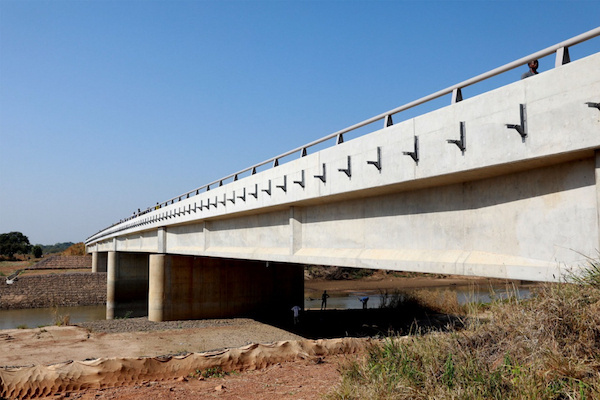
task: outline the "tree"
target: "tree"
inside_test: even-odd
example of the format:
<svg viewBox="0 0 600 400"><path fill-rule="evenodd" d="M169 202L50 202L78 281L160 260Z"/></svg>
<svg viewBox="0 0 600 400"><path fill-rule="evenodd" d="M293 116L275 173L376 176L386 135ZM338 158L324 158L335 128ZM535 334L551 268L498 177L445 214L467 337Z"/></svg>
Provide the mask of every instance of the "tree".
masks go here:
<svg viewBox="0 0 600 400"><path fill-rule="evenodd" d="M5 256L12 259L14 254L30 254L32 247L28 238L20 232L11 232L9 233L0 234L0 255Z"/></svg>
<svg viewBox="0 0 600 400"><path fill-rule="evenodd" d="M43 254L43 251L41 246L39 245L34 245L32 249L32 253L35 259L36 258L41 258Z"/></svg>

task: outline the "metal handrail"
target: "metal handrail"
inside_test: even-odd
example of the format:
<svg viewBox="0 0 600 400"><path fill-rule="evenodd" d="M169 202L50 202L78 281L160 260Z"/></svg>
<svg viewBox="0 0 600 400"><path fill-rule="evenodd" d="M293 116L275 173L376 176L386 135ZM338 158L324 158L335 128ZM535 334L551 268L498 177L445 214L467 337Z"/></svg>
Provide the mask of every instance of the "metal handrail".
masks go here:
<svg viewBox="0 0 600 400"><path fill-rule="evenodd" d="M557 52L555 68L570 61L568 57L568 48L575 45L600 35L600 26L584 33L494 69L419 99L380 114L358 123L286 152L224 177L158 204L161 207L174 203L198 194L203 190L210 190L211 186L216 185L220 186L229 179L237 180L239 175L249 172L254 175L257 169L270 163L274 167L278 165L279 160L299 152L304 157L307 153L307 149L337 137L337 144L343 142L343 135L350 132L383 119L387 127L389 117L398 113L420 105L448 94L453 94L452 103L462 100L461 89L470 86L526 64L531 60L541 58ZM146 210L106 228L91 236L88 240L99 233L114 226L154 210L156 207L148 207Z"/></svg>
<svg viewBox="0 0 600 400"><path fill-rule="evenodd" d="M406 104L365 120L356 124L279 155L219 179L161 203L165 205L169 203L216 184L221 184L222 182L271 163L295 153L302 152L311 147L349 132L390 116L438 98L451 93L458 89L461 89L521 66L527 63L531 60L541 58L551 54L562 48L566 48L600 35L600 26L585 33L547 48L477 76Z"/></svg>

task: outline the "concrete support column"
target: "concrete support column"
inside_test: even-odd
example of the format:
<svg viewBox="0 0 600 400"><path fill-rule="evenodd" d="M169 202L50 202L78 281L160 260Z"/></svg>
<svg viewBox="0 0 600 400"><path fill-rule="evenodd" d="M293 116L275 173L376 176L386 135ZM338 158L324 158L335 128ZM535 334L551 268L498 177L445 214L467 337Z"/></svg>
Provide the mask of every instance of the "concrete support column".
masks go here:
<svg viewBox="0 0 600 400"><path fill-rule="evenodd" d="M165 263L170 256L166 256L165 254L151 254L149 257L149 286L148 309L148 319L151 321L160 322L164 320L165 296Z"/></svg>
<svg viewBox="0 0 600 400"><path fill-rule="evenodd" d="M117 282L116 281L118 269L118 262L119 260L117 251L109 251L107 257L107 294L106 315L106 319L114 319L115 314L115 310L116 300L115 302L116 286Z"/></svg>
<svg viewBox="0 0 600 400"><path fill-rule="evenodd" d="M92 273L97 273L98 253L97 251L96 251L92 253Z"/></svg>
<svg viewBox="0 0 600 400"><path fill-rule="evenodd" d="M92 273L105 272L107 272L107 253L105 252L96 252L96 251L92 253Z"/></svg>
<svg viewBox="0 0 600 400"><path fill-rule="evenodd" d="M134 317L139 316L146 316L148 311L148 289L149 279L148 254L142 253L129 253L112 251L108 252L107 269L107 319L112 319L118 316L125 317L130 316Z"/></svg>
<svg viewBox="0 0 600 400"><path fill-rule="evenodd" d="M596 199L597 225L598 239L599 237L598 244L598 248L600 248L600 150L595 150L595 177Z"/></svg>

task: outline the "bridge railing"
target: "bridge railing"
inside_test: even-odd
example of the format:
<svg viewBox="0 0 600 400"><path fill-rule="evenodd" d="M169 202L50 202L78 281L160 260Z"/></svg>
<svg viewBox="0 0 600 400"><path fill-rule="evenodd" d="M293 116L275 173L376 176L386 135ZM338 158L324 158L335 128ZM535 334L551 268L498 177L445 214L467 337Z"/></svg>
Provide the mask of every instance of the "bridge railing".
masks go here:
<svg viewBox="0 0 600 400"><path fill-rule="evenodd" d="M530 60L539 59L555 53L555 68L570 62L569 48L600 35L600 27L589 31L494 69L454 85L375 116L306 144L229 175L167 200L133 214L132 216L118 222L98 232L87 239L93 238L102 232L119 224L133 219L167 205L172 204L199 194L204 191L209 191L212 186L221 186L228 181L236 181L242 174L255 174L259 168L268 165L274 167L278 166L280 161L284 158L298 153L302 157L307 155L310 148L335 138L335 145L343 143L345 134L379 121L383 121L383 128L393 125L393 115L452 93L451 105L462 100L462 89L527 64Z"/></svg>

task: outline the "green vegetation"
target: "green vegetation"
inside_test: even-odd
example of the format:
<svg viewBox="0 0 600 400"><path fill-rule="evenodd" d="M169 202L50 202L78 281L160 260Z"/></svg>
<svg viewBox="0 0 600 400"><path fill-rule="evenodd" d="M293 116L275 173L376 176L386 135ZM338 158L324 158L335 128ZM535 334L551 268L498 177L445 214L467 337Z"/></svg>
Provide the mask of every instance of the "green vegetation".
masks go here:
<svg viewBox="0 0 600 400"><path fill-rule="evenodd" d="M129 319L133 315L133 311L129 310L127 311L126 311L124 315L119 316L115 316L114 319Z"/></svg>
<svg viewBox="0 0 600 400"><path fill-rule="evenodd" d="M13 260L15 254L30 254L32 246L31 245L28 238L20 232L12 232L0 234L0 256L5 257L10 260Z"/></svg>
<svg viewBox="0 0 600 400"><path fill-rule="evenodd" d="M19 232L12 232L0 234L0 260L3 259L12 261L16 260L15 255L25 256L30 254L35 258L40 258L44 254L49 254L64 253L66 255L85 255L85 246L82 242L80 243L65 242L52 245L45 245L37 244L33 247L30 243L28 237ZM20 259L24 259L22 256Z"/></svg>
<svg viewBox="0 0 600 400"><path fill-rule="evenodd" d="M18 261L0 261L0 276L8 276L19 270L23 270L22 273L27 273L26 269L32 265L36 263L37 260L30 259L32 260Z"/></svg>
<svg viewBox="0 0 600 400"><path fill-rule="evenodd" d="M42 249L44 254L53 254L60 253L64 251L70 247L74 245L74 243L70 242L66 242L62 243L57 243L53 245L44 245L38 244Z"/></svg>
<svg viewBox="0 0 600 400"><path fill-rule="evenodd" d="M221 378L226 376L230 374L229 373L223 370L220 366L215 366L217 367L212 367L205 370L196 369L195 373L190 373L189 377L196 378Z"/></svg>
<svg viewBox="0 0 600 400"><path fill-rule="evenodd" d="M425 334L417 329L410 336L388 338L381 343L370 348L364 358L350 363L342 369L343 381L328 398L333 399L511 399L592 399L600 397L600 265L592 262L587 272L568 284L548 284L540 287L535 296L527 300L511 299L492 303L486 310L484 321L478 307L463 308L463 328ZM413 295L404 301L428 301Z"/></svg>
<svg viewBox="0 0 600 400"><path fill-rule="evenodd" d="M43 254L43 251L40 245L34 245L32 249L32 254L34 258L41 258Z"/></svg>

